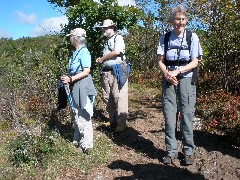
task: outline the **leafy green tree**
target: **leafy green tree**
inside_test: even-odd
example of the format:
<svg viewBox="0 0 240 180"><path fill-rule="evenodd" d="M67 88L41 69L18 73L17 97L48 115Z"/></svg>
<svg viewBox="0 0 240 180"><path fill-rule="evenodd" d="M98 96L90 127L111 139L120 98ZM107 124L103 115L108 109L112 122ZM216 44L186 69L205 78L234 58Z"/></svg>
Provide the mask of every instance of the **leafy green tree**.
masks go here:
<svg viewBox="0 0 240 180"><path fill-rule="evenodd" d="M207 55L206 70L211 71L217 71L220 73L217 79L216 83L218 88L223 88L228 91L233 92L239 95L240 93L240 71L239 73L240 62L239 58L240 52L240 48L239 44L240 40L240 36L239 32L240 26L239 12L240 8L240 2L236 0L218 0L216 1L206 0L193 1L191 11L195 18L195 22L205 30L206 34L202 37L202 41L207 50ZM220 77L220 83L218 82Z"/></svg>
<svg viewBox="0 0 240 180"><path fill-rule="evenodd" d="M93 0L74 0L66 1L52 0L48 0L49 2L66 9L66 15L68 18L69 22L63 29L63 33L66 34L72 29L78 27L82 27L87 31L88 47L91 52L93 61L100 56L102 49L102 43L103 39L101 31L94 28L94 26L98 24L103 22L103 20L109 18L113 20L116 24L117 30L127 29L132 26L136 23L140 15L140 11L135 7L131 6L119 6L116 0L112 0L104 1L106 0L101 0L97 2Z"/></svg>
<svg viewBox="0 0 240 180"><path fill-rule="evenodd" d="M185 2L181 0L176 1L172 0L164 1L166 0L137 0L136 3L138 8L142 11L143 15L139 17L139 20L137 25L129 30L129 34L127 37L127 44L126 48L128 49L129 56L133 64L134 68L145 74L147 71L152 70L154 71L157 76L159 72L157 68L156 70L157 64L157 55L156 53L160 35L170 30L171 25L168 22L168 17L172 7ZM148 73L146 77L152 78Z"/></svg>

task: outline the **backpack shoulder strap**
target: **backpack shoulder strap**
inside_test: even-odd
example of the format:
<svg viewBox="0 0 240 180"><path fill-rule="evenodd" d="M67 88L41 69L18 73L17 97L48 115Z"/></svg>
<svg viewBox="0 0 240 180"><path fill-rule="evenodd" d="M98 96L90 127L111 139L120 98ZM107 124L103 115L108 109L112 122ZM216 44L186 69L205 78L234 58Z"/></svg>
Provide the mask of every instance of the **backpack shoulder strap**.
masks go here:
<svg viewBox="0 0 240 180"><path fill-rule="evenodd" d="M165 57L168 49L168 44L171 33L171 31L170 31L165 34L164 43L164 55Z"/></svg>
<svg viewBox="0 0 240 180"><path fill-rule="evenodd" d="M81 65L82 71L84 70L81 59L80 60L80 64L77 68L75 72L75 75L77 73ZM75 59L76 57L80 51L84 48L86 47L81 47L76 56L75 55Z"/></svg>
<svg viewBox="0 0 240 180"><path fill-rule="evenodd" d="M118 35L119 34L116 34L112 36L116 36L114 38L114 47L115 49L116 38ZM109 46L109 43L108 45L108 49L111 51L115 50L113 48L112 50ZM107 41L108 41L108 40L107 39Z"/></svg>
<svg viewBox="0 0 240 180"><path fill-rule="evenodd" d="M192 32L188 30L186 30L186 39L189 51L190 51L191 45Z"/></svg>
<svg viewBox="0 0 240 180"><path fill-rule="evenodd" d="M114 41L114 46L115 48L116 38L118 35L119 34L115 34Z"/></svg>
<svg viewBox="0 0 240 180"><path fill-rule="evenodd" d="M115 36L114 39L114 47L115 49L116 39L118 35L118 34L113 35ZM123 56L125 55L121 52L120 51L120 55L118 55L119 58L120 56L122 60L124 60ZM112 51L114 50L110 48L108 44L108 48L111 52Z"/></svg>

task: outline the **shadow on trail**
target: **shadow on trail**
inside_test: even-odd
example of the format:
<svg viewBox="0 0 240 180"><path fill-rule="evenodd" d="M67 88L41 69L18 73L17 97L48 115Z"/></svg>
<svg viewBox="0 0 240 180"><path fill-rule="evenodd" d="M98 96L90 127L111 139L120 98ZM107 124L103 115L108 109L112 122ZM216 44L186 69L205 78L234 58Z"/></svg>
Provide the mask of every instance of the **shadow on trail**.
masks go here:
<svg viewBox="0 0 240 180"><path fill-rule="evenodd" d="M152 141L148 140L141 136L141 133L131 127L128 127L124 132L120 133L114 133L108 128L98 127L97 129L106 133L106 135L110 137L114 143L118 145L119 146L125 146L128 148L133 149L137 152L142 153L149 157L150 158L155 159L159 159L157 160L161 161L164 155L164 151L155 147Z"/></svg>
<svg viewBox="0 0 240 180"><path fill-rule="evenodd" d="M196 149L200 147L204 148L207 152L217 151L223 154L223 155L227 155L240 159L240 153L239 149L234 147L235 145L238 146L236 142L231 141L229 138L229 136L216 134L217 133L211 133L205 130L194 130L193 135L194 133L194 143L196 147ZM176 138L177 140L182 141L180 129L176 130ZM195 151L196 153L194 154L200 158L204 159L204 157L202 157L199 155L197 155L197 151Z"/></svg>
<svg viewBox="0 0 240 180"><path fill-rule="evenodd" d="M155 147L153 142L143 137L140 132L131 127L128 127L124 132L120 133L115 133L109 128L105 128L100 126L96 128L98 129L97 130L104 132L108 137L112 139L113 142L119 146L125 146L136 151L144 154L150 158L154 159L158 159L161 162L164 155L164 150ZM147 119L148 113L143 110L139 109L134 109L134 111L130 111L128 115L128 122L133 122L138 119ZM108 121L108 118L103 114L103 110L101 109L95 109L95 118L102 122ZM147 99L136 101L136 102L140 104L143 104L143 106L150 105L147 107L152 108L158 108L160 107L151 103L152 100L145 98ZM155 99L156 105L158 100L156 100ZM152 133L157 133L155 132L149 132Z"/></svg>
<svg viewBox="0 0 240 180"><path fill-rule="evenodd" d="M141 164L133 165L130 163L125 161L119 160L113 162L107 166L111 169L119 169L127 171L133 171L133 176L115 177L114 180L121 180L142 179L156 180L163 179L170 180L168 179L175 180L184 179L188 179L203 180L204 176L200 174L196 174L191 172L186 169L184 169L172 166L163 166L165 165L151 163L147 164Z"/></svg>
<svg viewBox="0 0 240 180"><path fill-rule="evenodd" d="M234 147L234 143L230 141L228 136L221 135L210 133L206 131L200 130L194 130L194 138L195 146L197 147L201 147L205 148L208 152L215 151L221 152L223 155L227 155L240 159L240 153L239 149L235 148Z"/></svg>
<svg viewBox="0 0 240 180"><path fill-rule="evenodd" d="M62 111L52 111L51 116L50 114L49 122L48 120L47 124L49 128L49 129L58 131L61 137L67 140L71 141L73 140L73 136L74 130L72 120L71 122L69 121L64 123L64 121L63 120L66 115L66 111L64 110L60 110Z"/></svg>

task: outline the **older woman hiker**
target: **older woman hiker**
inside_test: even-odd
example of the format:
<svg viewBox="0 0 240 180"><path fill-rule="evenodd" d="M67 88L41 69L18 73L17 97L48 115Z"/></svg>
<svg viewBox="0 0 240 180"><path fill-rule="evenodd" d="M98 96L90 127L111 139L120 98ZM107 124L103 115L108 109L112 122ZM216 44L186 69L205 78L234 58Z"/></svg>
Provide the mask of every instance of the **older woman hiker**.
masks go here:
<svg viewBox="0 0 240 180"><path fill-rule="evenodd" d="M86 46L86 31L81 28L77 28L70 31L72 32L66 36L70 36L70 40L71 44L75 47L75 51L73 52L72 56L69 60L67 72L67 75L62 75L61 80L64 84L69 83L71 91L70 95L72 95L73 102L70 102L70 104L73 103L73 109L72 114L74 125L74 130L75 128L73 140L74 145L78 148L78 151L82 151L88 154L93 147L93 131L92 122L91 118L93 114L93 106L94 100L97 94L97 92L90 74L91 62L91 56Z"/></svg>
<svg viewBox="0 0 240 180"><path fill-rule="evenodd" d="M198 36L196 34L186 30L185 27L187 23L187 14L185 9L181 6L173 7L169 20L173 27L172 31L165 34L160 37L159 45L157 51L160 71L163 73L162 88L162 96L163 112L165 120L165 133L166 155L163 159L163 164L170 164L174 159L178 158L178 152L177 141L175 135L177 108L180 113L180 127L182 139L182 145L184 156L184 161L187 166L193 164L194 152L195 147L193 137L193 121L195 109L196 95L196 82L194 82L192 77L194 69L198 66L198 58L201 54L201 49Z"/></svg>

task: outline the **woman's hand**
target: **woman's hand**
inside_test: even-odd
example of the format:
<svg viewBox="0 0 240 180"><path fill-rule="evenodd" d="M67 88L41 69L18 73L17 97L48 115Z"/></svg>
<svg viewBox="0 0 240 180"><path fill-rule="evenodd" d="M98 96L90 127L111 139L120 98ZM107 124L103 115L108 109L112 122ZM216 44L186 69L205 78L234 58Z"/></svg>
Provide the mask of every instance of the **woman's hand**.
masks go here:
<svg viewBox="0 0 240 180"><path fill-rule="evenodd" d="M69 76L64 75L60 78L61 80L64 84L66 83L69 83L71 80Z"/></svg>
<svg viewBox="0 0 240 180"><path fill-rule="evenodd" d="M178 70L173 70L175 71L169 71L164 75L167 81L172 84L176 86L178 85L178 81L176 76L180 73L179 72Z"/></svg>

